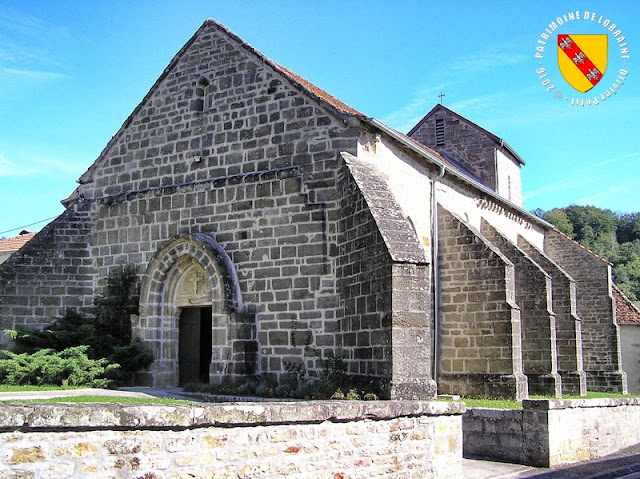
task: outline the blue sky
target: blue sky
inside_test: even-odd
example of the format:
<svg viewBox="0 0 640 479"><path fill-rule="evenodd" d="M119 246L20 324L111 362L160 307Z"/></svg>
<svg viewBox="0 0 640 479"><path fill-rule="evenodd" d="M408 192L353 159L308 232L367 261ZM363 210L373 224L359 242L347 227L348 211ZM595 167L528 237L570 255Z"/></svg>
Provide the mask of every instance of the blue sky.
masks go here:
<svg viewBox="0 0 640 479"><path fill-rule="evenodd" d="M139 102L175 54L207 18L215 18L263 53L359 110L405 133L439 101L438 94L444 92L444 104L507 141L527 163L523 168L524 205L527 210L586 203L620 212L640 211L640 64L634 58L640 51L640 2L532 2L322 1L110 1L0 1L0 238L17 234L19 228L62 213L60 202L75 189L75 181L90 165ZM615 95L598 105L572 108L566 98L583 97L564 83L557 70L555 45L546 48L543 61L534 57L540 36L555 18L576 11L588 11L616 23L629 45L630 59L624 60L627 77ZM598 91L614 81L623 60L616 44L610 40L608 69ZM566 33L607 33L597 21L565 22ZM544 66L557 89L548 94L535 71ZM47 223L43 222L26 229L37 230ZM559 90L565 96L559 100L552 95Z"/></svg>

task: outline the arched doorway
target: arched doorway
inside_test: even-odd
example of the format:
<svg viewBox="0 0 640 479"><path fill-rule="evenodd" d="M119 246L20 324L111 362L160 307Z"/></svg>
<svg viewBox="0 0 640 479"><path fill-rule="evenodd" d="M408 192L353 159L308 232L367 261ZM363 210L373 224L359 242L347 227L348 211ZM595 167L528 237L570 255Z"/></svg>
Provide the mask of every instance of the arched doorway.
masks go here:
<svg viewBox="0 0 640 479"><path fill-rule="evenodd" d="M240 290L236 273L229 257L220 245L206 234L180 235L155 254L146 271L141 288L140 315L133 328L133 334L140 337L144 343L152 349L155 359L141 383L157 386L175 386L196 380L217 383L230 379L237 382L237 374L255 373L255 358L246 354L237 354L237 351L252 351L258 348L239 343L255 343L255 327L252 316L240 313L241 305ZM241 322L245 328L247 321L251 321L251 337L239 339L237 332Z"/></svg>
<svg viewBox="0 0 640 479"><path fill-rule="evenodd" d="M181 310L178 322L178 384L182 385L192 382L209 383L209 371L212 358L212 299L211 282L204 269L192 256L190 265L180 266L183 271L175 286L174 303ZM188 256L184 261L189 261Z"/></svg>

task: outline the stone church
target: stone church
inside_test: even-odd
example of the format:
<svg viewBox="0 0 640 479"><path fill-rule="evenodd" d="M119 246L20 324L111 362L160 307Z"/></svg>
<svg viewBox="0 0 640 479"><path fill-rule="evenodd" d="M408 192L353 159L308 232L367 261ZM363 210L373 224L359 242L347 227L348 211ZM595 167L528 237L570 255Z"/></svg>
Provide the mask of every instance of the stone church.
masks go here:
<svg viewBox="0 0 640 479"><path fill-rule="evenodd" d="M320 372L319 360L334 355L344 359L349 375L377 381L385 397L398 399L431 398L437 393L524 398L528 395L626 390L612 290L611 265L523 209L520 170L525 162L505 141L444 106L438 104L406 135L352 108L262 54L220 24L208 19L180 50L88 170L78 180L79 186L63 203L66 211L0 267L0 318L5 329L19 324L41 326L69 307L90 313L94 294L100 291L109 272L129 263L137 268L142 283L139 315L132 317L133 333L151 348L156 358L152 366L137 376L140 385L173 386L197 379L240 382L255 374L274 382L286 379L286 362L301 364L312 378Z"/></svg>

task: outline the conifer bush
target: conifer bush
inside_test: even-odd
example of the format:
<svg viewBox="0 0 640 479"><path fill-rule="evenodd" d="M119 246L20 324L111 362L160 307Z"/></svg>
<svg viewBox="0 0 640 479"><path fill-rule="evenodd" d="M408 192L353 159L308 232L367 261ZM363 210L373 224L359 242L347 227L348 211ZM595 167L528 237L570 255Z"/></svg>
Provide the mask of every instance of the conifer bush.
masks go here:
<svg viewBox="0 0 640 479"><path fill-rule="evenodd" d="M97 387L101 388L108 387L112 381L107 375L120 367L116 364L109 364L108 359L91 359L86 355L88 346L76 346L57 352L52 349L41 349L31 354L27 353L20 354L9 351L2 351L8 357L0 360L0 376L4 383L15 385L51 385Z"/></svg>
<svg viewBox="0 0 640 479"><path fill-rule="evenodd" d="M106 385L113 381L120 383L129 383L133 373L151 364L155 358L138 338L132 338L130 315L138 312L139 294L139 284L135 267L128 265L108 275L104 292L94 298L94 317L88 317L68 309L62 317L57 317L42 330L19 327L11 331L6 331L14 340L14 353L3 351L7 358L2 360L1 380L8 384L50 384L63 385L64 381L71 385L97 387L97 383ZM83 376L75 366L87 368L87 374ZM43 366L47 371L54 370L61 374L43 374ZM52 357L52 364L44 360L47 354ZM41 382L41 377L46 377L49 383ZM97 379L102 375L107 375L102 379Z"/></svg>

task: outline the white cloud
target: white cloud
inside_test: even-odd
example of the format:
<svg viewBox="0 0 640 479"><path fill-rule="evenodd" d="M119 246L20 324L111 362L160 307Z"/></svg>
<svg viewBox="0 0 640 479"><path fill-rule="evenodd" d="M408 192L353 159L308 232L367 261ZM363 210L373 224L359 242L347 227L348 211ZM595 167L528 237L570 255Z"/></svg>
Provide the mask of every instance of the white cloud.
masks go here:
<svg viewBox="0 0 640 479"><path fill-rule="evenodd" d="M42 175L44 174L54 176L81 175L86 166L82 164L63 159L42 156L38 154L26 153L20 158L10 160L4 155L0 153L0 177L18 177Z"/></svg>
<svg viewBox="0 0 640 479"><path fill-rule="evenodd" d="M588 185L597 183L598 179L581 174L574 177L570 183L562 179L554 183L548 184L535 190L530 190L523 193L523 200L526 201L536 198L553 196L552 194L574 190L578 188L582 188Z"/></svg>
<svg viewBox="0 0 640 479"><path fill-rule="evenodd" d="M618 212L626 212L637 211L637 202L629 200L636 196L636 192L640 189L640 180L633 179L622 184L612 185L604 189L599 189L597 192L592 190L591 194L585 195L579 198L577 203L584 205L593 205L598 207L611 209Z"/></svg>
<svg viewBox="0 0 640 479"><path fill-rule="evenodd" d="M4 155L0 154L0 177L19 176L27 176L32 174L36 172L36 169L20 166L8 160Z"/></svg>
<svg viewBox="0 0 640 479"><path fill-rule="evenodd" d="M69 32L66 27L56 25L40 18L0 5L0 64L0 79L6 91L9 85L18 86L23 82L43 82L69 77L65 74L55 70L65 70L64 62L60 58L61 47L71 39Z"/></svg>
<svg viewBox="0 0 640 479"><path fill-rule="evenodd" d="M463 85L479 75L490 71L494 74L501 69L510 68L517 64L524 63L531 59L524 54L504 50L505 46L488 46L488 47L452 61L431 72L430 77L424 79L427 81L431 78L437 81L434 86L427 86L415 92L406 105L382 117L381 121L403 132L407 132L432 109L437 102L439 93L445 92L444 104L456 111L464 111L468 114L474 111L486 111L486 106L495 106L496 101L501 100L508 95L504 90L480 97L476 97L451 104L447 102L446 92L464 91ZM507 44L506 49L515 48Z"/></svg>
<svg viewBox="0 0 640 479"><path fill-rule="evenodd" d="M453 62L447 69L456 71L456 74L474 75L483 72L494 71L528 61L530 57L523 54L516 54L499 50L495 47L491 47L484 50L472 53Z"/></svg>
<svg viewBox="0 0 640 479"><path fill-rule="evenodd" d="M53 72L22 69L10 68L0 68L0 78L12 77L17 79L29 81L45 81L59 79L68 78L68 75L61 73Z"/></svg>
<svg viewBox="0 0 640 479"><path fill-rule="evenodd" d="M29 38L34 40L43 41L55 39L70 39L71 36L67 27L54 24L44 19L1 5L0 6L0 30L11 32L11 37Z"/></svg>

